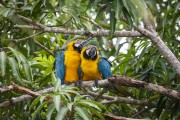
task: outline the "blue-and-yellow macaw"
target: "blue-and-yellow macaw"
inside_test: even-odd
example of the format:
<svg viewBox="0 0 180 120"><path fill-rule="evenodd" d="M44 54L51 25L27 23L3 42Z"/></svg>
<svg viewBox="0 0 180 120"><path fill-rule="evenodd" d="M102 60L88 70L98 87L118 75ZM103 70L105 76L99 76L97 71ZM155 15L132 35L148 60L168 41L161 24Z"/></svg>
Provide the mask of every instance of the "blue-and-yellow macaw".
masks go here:
<svg viewBox="0 0 180 120"><path fill-rule="evenodd" d="M100 80L109 78L111 75L111 64L107 59L103 57L99 57L97 49L97 47L93 45L87 45L89 46L84 46L84 47L81 52L81 64L80 66L82 74L81 77L82 75L82 80L86 81L87 80Z"/></svg>
<svg viewBox="0 0 180 120"><path fill-rule="evenodd" d="M88 41L78 40L73 40L68 43L66 48L68 48L64 51L62 51L57 54L55 62L55 68L56 76L57 80L59 77L61 80L61 84L67 83L70 82L74 82L79 80L78 68L79 68L81 60L80 55L81 51L83 47L83 45Z"/></svg>
<svg viewBox="0 0 180 120"><path fill-rule="evenodd" d="M102 57L99 56L97 47L93 45L85 45L81 52L81 66L80 64L81 71L82 75L81 73L82 80L86 81L89 80L95 80L95 81L109 78L110 76L111 78L111 64L106 58ZM109 88L113 93L125 96L129 95L132 96L129 92L118 85L114 85L116 86L110 86ZM95 84L97 84L96 81Z"/></svg>

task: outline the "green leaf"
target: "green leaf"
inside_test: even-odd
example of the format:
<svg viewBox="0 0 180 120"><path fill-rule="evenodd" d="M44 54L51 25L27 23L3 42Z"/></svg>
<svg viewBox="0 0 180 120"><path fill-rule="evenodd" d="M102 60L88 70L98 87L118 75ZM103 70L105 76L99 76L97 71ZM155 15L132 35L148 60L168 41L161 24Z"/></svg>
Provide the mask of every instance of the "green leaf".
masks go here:
<svg viewBox="0 0 180 120"><path fill-rule="evenodd" d="M43 107L49 103L49 101L45 101L47 102L42 103L35 111L32 115L32 120L34 120L37 114L41 112L40 111Z"/></svg>
<svg viewBox="0 0 180 120"><path fill-rule="evenodd" d="M158 118L161 114L165 106L167 99L166 97L162 96L161 96L158 102L157 107L156 114Z"/></svg>
<svg viewBox="0 0 180 120"><path fill-rule="evenodd" d="M127 21L131 31L133 24L132 19L129 13L126 8L124 8L122 9L125 17Z"/></svg>
<svg viewBox="0 0 180 120"><path fill-rule="evenodd" d="M54 97L53 95L53 101L56 109L59 113L60 107L60 101L61 103L60 95L55 95Z"/></svg>
<svg viewBox="0 0 180 120"><path fill-rule="evenodd" d="M20 58L23 63L23 67L25 74L27 78L27 80L33 81L31 80L33 80L31 67L30 66L26 58L20 53L19 56Z"/></svg>
<svg viewBox="0 0 180 120"><path fill-rule="evenodd" d="M111 11L110 14L110 26L111 30L110 28L111 32L111 35L115 34L114 33L116 24L115 11Z"/></svg>
<svg viewBox="0 0 180 120"><path fill-rule="evenodd" d="M80 107L76 106L75 109L75 110L77 113L78 114L84 119L82 120L90 120L90 117L88 112L86 112L88 111Z"/></svg>
<svg viewBox="0 0 180 120"><path fill-rule="evenodd" d="M67 103L67 107L71 112L72 110L72 108L74 104L74 102L70 102L72 103Z"/></svg>
<svg viewBox="0 0 180 120"><path fill-rule="evenodd" d="M76 95L74 99L75 103L77 101L83 100L82 99L89 96L90 95L79 95L81 96L78 95L77 96Z"/></svg>
<svg viewBox="0 0 180 120"><path fill-rule="evenodd" d="M64 118L68 111L68 109L65 105L64 108L63 106L59 112L58 112L56 117L55 120L64 120Z"/></svg>
<svg viewBox="0 0 180 120"><path fill-rule="evenodd" d="M7 48L11 50L11 51L15 56L18 61L19 66L20 66L21 60L19 54L19 52L14 49L10 47Z"/></svg>
<svg viewBox="0 0 180 120"><path fill-rule="evenodd" d="M122 4L121 0L117 0L115 1L116 5L116 18L118 21L121 14L122 10Z"/></svg>
<svg viewBox="0 0 180 120"><path fill-rule="evenodd" d="M60 10L61 9L62 9L65 4L65 0L58 0Z"/></svg>
<svg viewBox="0 0 180 120"><path fill-rule="evenodd" d="M54 104L53 103L49 105L48 108L47 114L46 117L47 120L51 120L51 116L55 108Z"/></svg>
<svg viewBox="0 0 180 120"><path fill-rule="evenodd" d="M41 0L37 0L39 1L36 1L31 11L31 14L35 13L39 11L40 11L42 4L43 6L42 2L44 1Z"/></svg>
<svg viewBox="0 0 180 120"><path fill-rule="evenodd" d="M40 99L40 103L42 104L44 100L47 96L41 96Z"/></svg>
<svg viewBox="0 0 180 120"><path fill-rule="evenodd" d="M45 7L54 12L54 8L51 4L49 0L46 0L45 5Z"/></svg>
<svg viewBox="0 0 180 120"><path fill-rule="evenodd" d="M5 52L3 51L1 52L0 53L0 64L2 76L4 76L6 74L6 70L7 60L7 56Z"/></svg>
<svg viewBox="0 0 180 120"><path fill-rule="evenodd" d="M105 110L106 110L106 107L100 103L95 101L86 100L84 101L90 102Z"/></svg>
<svg viewBox="0 0 180 120"><path fill-rule="evenodd" d="M102 120L105 120L103 116L102 116L100 112L93 108L88 106L85 107L97 116Z"/></svg>
<svg viewBox="0 0 180 120"><path fill-rule="evenodd" d="M10 66L12 70L13 76L15 76L17 80L21 80L21 77L19 71L18 65L14 57L10 57L8 58Z"/></svg>
<svg viewBox="0 0 180 120"><path fill-rule="evenodd" d="M87 105L96 109L100 111L102 110L98 107L99 106L89 101L80 101L82 102L78 102L78 104L85 105L86 106Z"/></svg>
<svg viewBox="0 0 180 120"><path fill-rule="evenodd" d="M42 96L39 96L31 103L30 108L31 110L36 104L37 106L37 104L39 101L41 97Z"/></svg>

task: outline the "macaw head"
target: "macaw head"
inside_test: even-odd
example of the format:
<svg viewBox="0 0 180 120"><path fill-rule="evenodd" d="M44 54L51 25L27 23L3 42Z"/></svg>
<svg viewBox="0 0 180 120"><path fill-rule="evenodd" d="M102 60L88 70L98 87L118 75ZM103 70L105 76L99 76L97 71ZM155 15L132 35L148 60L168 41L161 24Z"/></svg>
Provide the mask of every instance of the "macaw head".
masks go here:
<svg viewBox="0 0 180 120"><path fill-rule="evenodd" d="M89 45L85 47L84 47L82 51L83 56L85 59L96 60L98 59L98 54L97 47L93 45Z"/></svg>
<svg viewBox="0 0 180 120"><path fill-rule="evenodd" d="M74 40L68 43L67 48L69 50L73 50L74 52L74 50L79 52L80 54L81 52L81 51L84 46L88 41L84 40L76 39L78 40Z"/></svg>

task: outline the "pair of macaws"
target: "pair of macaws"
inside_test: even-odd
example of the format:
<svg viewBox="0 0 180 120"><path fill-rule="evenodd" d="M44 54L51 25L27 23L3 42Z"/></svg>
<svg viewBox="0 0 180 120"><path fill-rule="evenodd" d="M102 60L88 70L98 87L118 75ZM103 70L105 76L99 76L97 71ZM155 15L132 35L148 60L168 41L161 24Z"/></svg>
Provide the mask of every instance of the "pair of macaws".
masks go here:
<svg viewBox="0 0 180 120"><path fill-rule="evenodd" d="M73 40L68 43L65 51L62 51L57 54L55 62L55 68L56 76L57 80L59 77L61 81L61 84L76 82L80 81L81 80L85 81L90 80L99 80L109 78L111 75L111 65L108 60L103 57L100 57L97 50L97 47L89 44L89 41L77 40Z"/></svg>

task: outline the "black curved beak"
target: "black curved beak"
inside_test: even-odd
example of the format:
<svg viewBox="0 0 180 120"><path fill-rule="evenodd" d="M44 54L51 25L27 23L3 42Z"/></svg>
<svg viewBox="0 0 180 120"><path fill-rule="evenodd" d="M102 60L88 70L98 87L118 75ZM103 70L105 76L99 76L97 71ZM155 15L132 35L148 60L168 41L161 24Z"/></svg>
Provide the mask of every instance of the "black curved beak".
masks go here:
<svg viewBox="0 0 180 120"><path fill-rule="evenodd" d="M91 59L96 56L97 52L96 47L92 47L89 49L88 56L92 57L91 58Z"/></svg>
<svg viewBox="0 0 180 120"><path fill-rule="evenodd" d="M81 53L82 48L83 50L84 44L85 46L88 41L86 40L84 41L83 42L79 44L78 48L78 52Z"/></svg>

